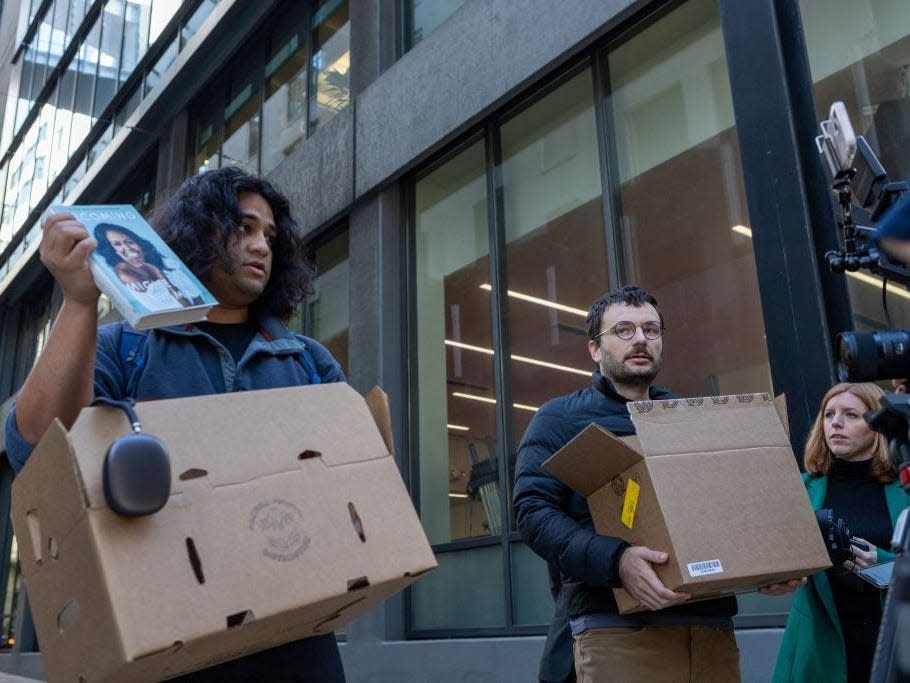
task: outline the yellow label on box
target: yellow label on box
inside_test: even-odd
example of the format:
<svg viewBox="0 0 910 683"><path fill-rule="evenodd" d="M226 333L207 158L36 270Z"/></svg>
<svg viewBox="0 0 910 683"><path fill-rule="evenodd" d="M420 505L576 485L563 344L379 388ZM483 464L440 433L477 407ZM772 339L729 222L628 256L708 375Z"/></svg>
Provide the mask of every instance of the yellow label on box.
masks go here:
<svg viewBox="0 0 910 683"><path fill-rule="evenodd" d="M634 480L630 478L626 484L626 489L621 518L622 523L626 526L631 529L633 525L639 499L640 485Z"/></svg>

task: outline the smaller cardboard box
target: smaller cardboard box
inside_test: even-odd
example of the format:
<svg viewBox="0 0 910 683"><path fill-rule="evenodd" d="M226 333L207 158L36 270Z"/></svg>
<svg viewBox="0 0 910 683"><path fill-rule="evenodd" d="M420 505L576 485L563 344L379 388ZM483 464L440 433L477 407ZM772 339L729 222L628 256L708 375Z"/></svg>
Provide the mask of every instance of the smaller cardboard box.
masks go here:
<svg viewBox="0 0 910 683"><path fill-rule="evenodd" d="M668 563L654 567L666 587L704 599L806 576L831 565L798 469L785 426L783 396L777 402L768 394L742 395L628 403L637 436L621 439L593 423L543 464L551 474L586 497L598 533L670 553ZM623 589L614 589L620 613L639 611L643 607Z"/></svg>
<svg viewBox="0 0 910 683"><path fill-rule="evenodd" d="M108 509L103 491L102 462L110 443L131 430L123 412L110 407L85 408L69 432L58 422L52 424L12 486L12 519L45 669L49 681L157 681L308 636L329 633L396 593L437 565L394 459L386 395L376 388L365 399L342 383L140 403L136 408L145 432L161 438L169 452L172 471L171 497L160 511L146 517L125 518Z"/></svg>

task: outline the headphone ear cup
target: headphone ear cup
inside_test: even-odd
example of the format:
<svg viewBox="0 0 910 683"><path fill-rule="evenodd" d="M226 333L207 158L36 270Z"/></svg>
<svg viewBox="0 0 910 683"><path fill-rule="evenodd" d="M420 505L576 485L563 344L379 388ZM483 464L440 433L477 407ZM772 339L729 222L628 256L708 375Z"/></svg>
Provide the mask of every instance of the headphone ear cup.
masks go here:
<svg viewBox="0 0 910 683"><path fill-rule="evenodd" d="M132 433L116 439L106 453L103 465L103 489L108 508L121 515L131 517L150 515L162 508L169 498L171 485L171 470L169 458L164 444L154 436L142 433Z"/></svg>

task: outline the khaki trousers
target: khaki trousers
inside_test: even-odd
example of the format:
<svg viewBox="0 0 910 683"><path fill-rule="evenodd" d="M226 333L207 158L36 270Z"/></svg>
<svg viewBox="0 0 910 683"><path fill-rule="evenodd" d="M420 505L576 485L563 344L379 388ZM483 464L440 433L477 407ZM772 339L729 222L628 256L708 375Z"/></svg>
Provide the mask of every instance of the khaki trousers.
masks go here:
<svg viewBox="0 0 910 683"><path fill-rule="evenodd" d="M646 626L591 629L576 636L574 642L575 665L578 683L630 682L669 683L736 683L740 682L739 653L732 630L700 626Z"/></svg>

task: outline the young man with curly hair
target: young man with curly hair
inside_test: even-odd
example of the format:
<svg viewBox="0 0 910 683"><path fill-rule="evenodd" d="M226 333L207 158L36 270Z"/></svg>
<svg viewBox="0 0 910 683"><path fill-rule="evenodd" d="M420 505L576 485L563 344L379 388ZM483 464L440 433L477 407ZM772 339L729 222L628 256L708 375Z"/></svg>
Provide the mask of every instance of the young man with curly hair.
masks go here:
<svg viewBox="0 0 910 683"><path fill-rule="evenodd" d="M39 256L62 289L63 301L45 348L25 382L6 421L7 453L12 467L19 471L49 424L58 417L69 429L80 411L97 397L143 400L173 398L346 380L342 370L329 351L313 340L290 332L284 323L310 292L314 271L306 259L298 226L291 216L288 200L265 180L235 168L223 168L190 178L152 220L155 229L219 301L202 323L161 328L145 333L141 340L144 361L140 374L125 367L121 352L125 335L141 335L123 321L97 328L98 291L88 268L89 255L98 245L83 225L68 213L52 214L44 224ZM186 681L306 681L331 683L345 680L333 633L290 643L213 667L178 679Z"/></svg>

